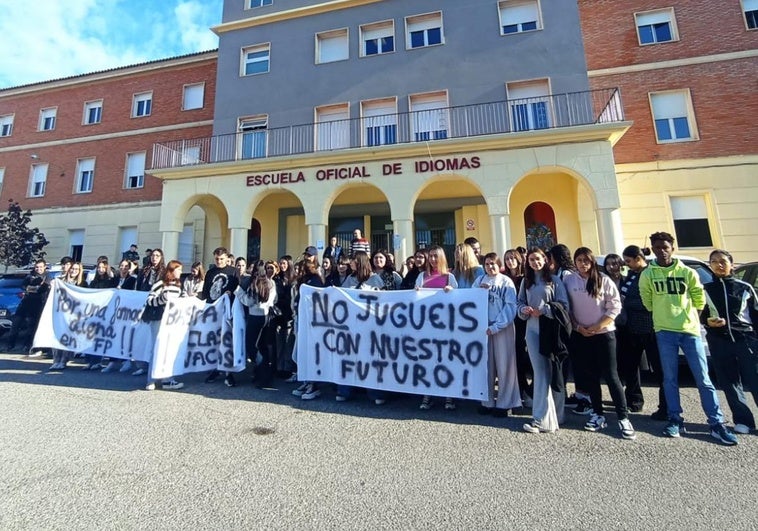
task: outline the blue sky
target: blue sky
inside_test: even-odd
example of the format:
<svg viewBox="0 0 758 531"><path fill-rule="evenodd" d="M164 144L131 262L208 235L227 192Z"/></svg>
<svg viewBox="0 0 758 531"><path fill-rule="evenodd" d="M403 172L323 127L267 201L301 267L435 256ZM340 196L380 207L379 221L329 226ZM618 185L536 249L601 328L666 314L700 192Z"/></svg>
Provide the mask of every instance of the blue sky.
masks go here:
<svg viewBox="0 0 758 531"><path fill-rule="evenodd" d="M4 88L64 77L217 48L219 39L209 28L220 23L223 0L0 0L0 88Z"/></svg>

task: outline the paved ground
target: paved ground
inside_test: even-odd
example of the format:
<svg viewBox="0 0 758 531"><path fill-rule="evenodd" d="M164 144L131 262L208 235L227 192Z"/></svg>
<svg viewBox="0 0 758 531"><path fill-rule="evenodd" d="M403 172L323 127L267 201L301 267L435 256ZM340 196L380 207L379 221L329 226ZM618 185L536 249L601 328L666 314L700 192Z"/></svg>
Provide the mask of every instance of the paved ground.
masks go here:
<svg viewBox="0 0 758 531"><path fill-rule="evenodd" d="M758 499L758 435L741 435L739 447L726 448L710 438L693 387L681 390L691 434L676 441L658 436L662 424L634 414L637 441L620 440L612 412L610 429L594 435L581 429L583 418L573 416L558 434L529 435L521 431L525 413L504 420L478 416L472 403L462 403L456 412L417 410L418 397L401 398L378 408L361 396L352 402L335 403L332 393L308 403L290 396L291 384L282 384L279 391L261 391L247 384L229 390L222 383L204 384L201 376L186 377L184 391L141 391L142 379L126 375L83 372L75 366L60 374L45 374L50 361L0 353L0 529L367 529L672 529L758 529L755 504ZM653 389L645 388L647 398L655 395Z"/></svg>

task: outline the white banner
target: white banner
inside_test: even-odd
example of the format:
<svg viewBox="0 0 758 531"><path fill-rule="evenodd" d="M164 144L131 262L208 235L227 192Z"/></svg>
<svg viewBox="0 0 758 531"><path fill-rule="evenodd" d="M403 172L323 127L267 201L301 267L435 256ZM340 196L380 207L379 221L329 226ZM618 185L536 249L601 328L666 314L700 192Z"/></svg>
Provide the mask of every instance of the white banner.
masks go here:
<svg viewBox="0 0 758 531"><path fill-rule="evenodd" d="M132 358L139 361L151 361L152 357L149 347L152 343L149 326L139 320L147 296L145 292L111 289L95 290L73 286L56 279L51 284L51 290L42 313L33 343L33 348L54 348L73 352L98 355L121 359Z"/></svg>
<svg viewBox="0 0 758 531"><path fill-rule="evenodd" d="M348 290L333 287L322 289L302 285L298 313L296 357L298 365L298 379L302 381L326 381L344 385L428 395L481 400L487 400L487 291L479 289L443 290L376 291Z"/></svg>
<svg viewBox="0 0 758 531"><path fill-rule="evenodd" d="M207 372L214 369L231 372L238 372L245 369L246 359L244 344L244 315L237 322L242 322L242 330L237 335L233 333L231 305L229 295L225 295L210 305L195 297L185 297L169 300L164 311L154 348L154 361L151 365L151 379L162 379L177 375L196 372Z"/></svg>

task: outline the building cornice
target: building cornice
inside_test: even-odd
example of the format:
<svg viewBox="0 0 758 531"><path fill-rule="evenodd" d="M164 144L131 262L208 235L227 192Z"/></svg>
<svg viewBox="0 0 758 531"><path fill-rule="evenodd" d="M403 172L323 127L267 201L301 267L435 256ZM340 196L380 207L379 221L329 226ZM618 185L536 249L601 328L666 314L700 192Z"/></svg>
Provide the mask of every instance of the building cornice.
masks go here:
<svg viewBox="0 0 758 531"><path fill-rule="evenodd" d="M737 60L758 57L758 49L692 57L658 62L627 65L593 70L588 71L588 77L597 77L631 73L670 68L674 68L718 62Z"/></svg>
<svg viewBox="0 0 758 531"><path fill-rule="evenodd" d="M681 159L657 161L616 164L615 167L617 174L642 173L682 170L691 170L696 169L758 165L758 154L752 154L748 155L739 155L723 157L717 157L686 159Z"/></svg>
<svg viewBox="0 0 758 531"><path fill-rule="evenodd" d="M164 180L174 180L228 175L249 174L309 167L314 167L398 159L404 158L445 156L463 153L538 147L593 142L610 142L613 146L633 124L629 121L587 125L546 130L539 130L424 142L378 146L370 148L348 149L336 152L331 151L265 159L248 159L237 161L187 166L176 168L147 170L149 174Z"/></svg>
<svg viewBox="0 0 758 531"><path fill-rule="evenodd" d="M232 31L293 19L321 14L339 10L357 7L364 5L383 1L381 0L331 0L333 1L321 2L315 5L286 10L259 16L252 17L225 23L211 27L211 30L218 35Z"/></svg>

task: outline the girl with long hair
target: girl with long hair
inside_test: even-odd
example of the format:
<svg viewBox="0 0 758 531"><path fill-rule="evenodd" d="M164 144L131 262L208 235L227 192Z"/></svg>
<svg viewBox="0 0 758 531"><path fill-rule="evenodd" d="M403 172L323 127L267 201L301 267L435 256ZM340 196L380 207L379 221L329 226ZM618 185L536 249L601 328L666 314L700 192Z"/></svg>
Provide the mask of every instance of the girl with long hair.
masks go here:
<svg viewBox="0 0 758 531"><path fill-rule="evenodd" d="M390 254L386 251L381 249L374 252L371 258L373 272L379 275L383 283L382 290L398 290L402 282L402 279L395 269L393 261L389 258Z"/></svg>
<svg viewBox="0 0 758 531"><path fill-rule="evenodd" d="M500 272L500 262L497 253L489 253L484 256L485 273L474 281L473 288L482 288L488 290L488 325L486 333L487 338L489 391L488 400L484 401L479 408L479 414L492 414L497 417L507 417L510 409L521 406L521 398L518 385L515 344L515 328L513 324L517 311L517 296L514 284L508 277ZM497 382L497 394L494 393Z"/></svg>
<svg viewBox="0 0 758 531"><path fill-rule="evenodd" d="M372 289L379 290L384 288L384 283L380 276L374 273L369 256L365 251L356 251L351 261L351 268L353 272L345 281L342 288L367 289Z"/></svg>
<svg viewBox="0 0 758 531"><path fill-rule="evenodd" d="M277 294L276 286L272 280L267 277L265 267L260 267L246 289L239 285L234 294L247 309L245 341L246 356L256 368L254 372L254 379L258 387L266 387L270 385L273 378L276 366L275 340L268 322L268 316L271 308L275 305ZM260 362L257 361L260 353Z"/></svg>
<svg viewBox="0 0 758 531"><path fill-rule="evenodd" d="M292 288L294 280L294 269L291 255L284 255L279 258L277 272L273 277L277 293L276 305L279 310L280 315L274 318L273 324L276 330L277 368L280 375L289 383L297 381L296 367L292 357L294 342L293 311L292 306Z"/></svg>
<svg viewBox="0 0 758 531"><path fill-rule="evenodd" d="M183 286L186 296L199 298L201 297L204 285L205 274L205 270L202 262L197 261L192 264L190 273L184 281Z"/></svg>
<svg viewBox="0 0 758 531"><path fill-rule="evenodd" d="M317 261L313 259L304 259L298 263L298 277L293 287L293 310L294 320L293 327L296 331L297 325L297 312L300 296L300 286L307 285L314 287L324 287L324 283L319 271ZM321 392L316 382L306 382L302 383L299 387L292 391L292 395L300 397L303 400L311 400L319 397ZM294 341L297 342L297 336Z"/></svg>
<svg viewBox="0 0 758 531"><path fill-rule="evenodd" d="M336 273L334 277L334 286L340 287L344 287L344 282L351 276L353 272L351 268L351 260L346 254L342 254L338 260L336 268Z"/></svg>
<svg viewBox="0 0 758 531"><path fill-rule="evenodd" d="M405 275L401 284L400 289L414 289L416 280L419 274L426 269L428 253L427 249L418 249L414 254L412 263Z"/></svg>
<svg viewBox="0 0 758 531"><path fill-rule="evenodd" d="M471 288L476 279L485 273L484 269L480 264L472 247L465 243L461 243L455 246L454 257L454 263L453 274L455 275L459 288Z"/></svg>
<svg viewBox="0 0 758 531"><path fill-rule="evenodd" d="M589 392L593 412L584 429L594 432L604 429L607 424L604 416L601 386L601 377L605 380L610 392L615 408L622 437L626 439L634 439L636 435L628 415L627 403L617 371L615 325L615 319L621 311L621 302L619 293L614 282L606 275L601 274L593 252L588 247L579 247L574 254L575 274L567 276L564 281L570 301L570 313L574 329L571 338L571 348L574 370L584 374L583 388Z"/></svg>
<svg viewBox="0 0 758 531"><path fill-rule="evenodd" d="M547 256L544 251L538 248L532 248L527 255L528 267L525 272L525 277L518 292L518 316L526 322L526 339L529 355L533 369L533 392L532 421L523 425L523 429L529 433L556 432L563 419L563 411L565 396L564 391L557 392L552 389L553 365L549 357L540 353L540 317L555 318L550 303L557 302L568 308L568 299L564 285L558 276L551 274Z"/></svg>
<svg viewBox="0 0 758 531"><path fill-rule="evenodd" d="M152 250L147 266L143 267L142 271L138 278L137 285L137 291L150 291L153 285L164 277L166 265L164 261L164 255L162 249L157 248Z"/></svg>
<svg viewBox="0 0 758 531"><path fill-rule="evenodd" d="M83 267L81 262L73 262L64 276L61 277L62 282L79 287L87 287ZM71 356L71 352L60 349L53 349L53 363L49 370L54 371L64 370ZM89 369L89 364L86 364L85 369Z"/></svg>
<svg viewBox="0 0 758 531"><path fill-rule="evenodd" d="M532 385L528 378L532 371L531 363L526 348L526 322L522 319L515 319L514 323L515 329L515 338L516 358L518 374L518 382L524 407L532 407ZM517 294L525 275L524 260L524 255L517 249L509 249L504 254L502 273L513 282Z"/></svg>

